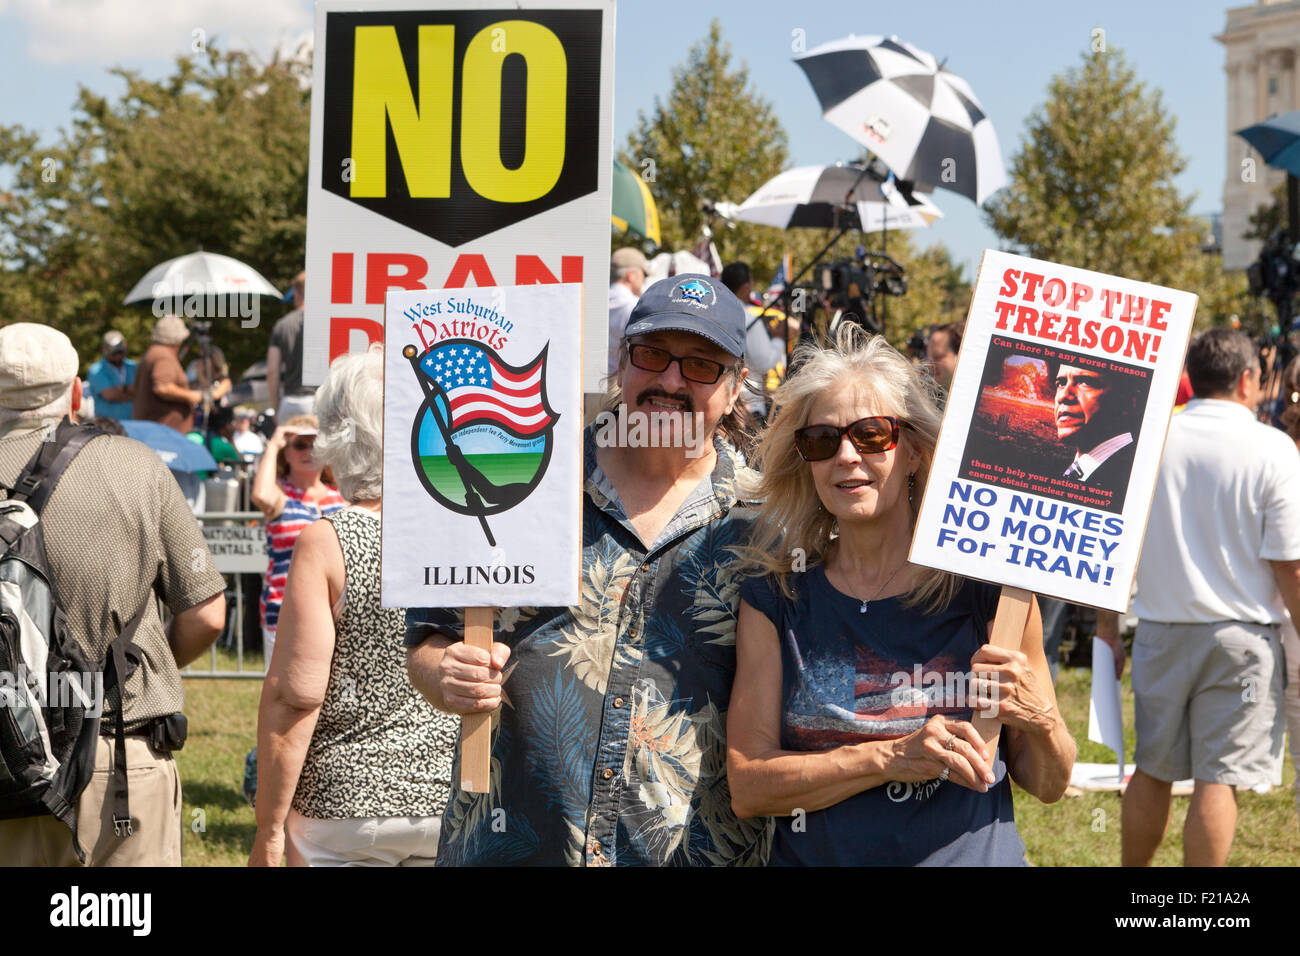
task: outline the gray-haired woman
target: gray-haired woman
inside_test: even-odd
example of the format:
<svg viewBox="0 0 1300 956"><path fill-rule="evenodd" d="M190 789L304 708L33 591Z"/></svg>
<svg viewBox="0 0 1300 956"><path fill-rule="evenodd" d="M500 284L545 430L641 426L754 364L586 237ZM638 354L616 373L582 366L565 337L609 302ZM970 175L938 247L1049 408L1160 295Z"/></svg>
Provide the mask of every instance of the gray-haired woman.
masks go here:
<svg viewBox="0 0 1300 956"><path fill-rule="evenodd" d="M295 546L279 621L278 646L264 684L258 720L259 780L256 810L257 832L248 864L276 866L286 854L290 865L432 865L436 856L440 818L449 794L451 761L459 730L459 718L436 711L409 685L401 646L405 609L383 609L379 600L382 391L382 353L373 351L336 360L316 397L320 429L314 454L333 469L341 491L353 505L305 528Z"/></svg>

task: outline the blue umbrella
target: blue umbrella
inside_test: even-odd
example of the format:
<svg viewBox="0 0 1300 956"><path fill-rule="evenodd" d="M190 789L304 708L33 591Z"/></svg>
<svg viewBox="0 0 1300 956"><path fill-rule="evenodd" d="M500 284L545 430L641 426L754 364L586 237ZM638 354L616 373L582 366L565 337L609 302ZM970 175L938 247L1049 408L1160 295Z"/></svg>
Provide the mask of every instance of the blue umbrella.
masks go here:
<svg viewBox="0 0 1300 956"><path fill-rule="evenodd" d="M1238 131L1236 134L1248 141L1261 155L1267 165L1283 170L1292 175L1300 176L1300 110L1276 115L1264 121Z"/></svg>
<svg viewBox="0 0 1300 956"><path fill-rule="evenodd" d="M142 420L126 420L121 423L128 437L141 442L151 448L171 470L187 472L216 471L218 467L216 461L204 446L188 439L185 435L173 428L155 422Z"/></svg>

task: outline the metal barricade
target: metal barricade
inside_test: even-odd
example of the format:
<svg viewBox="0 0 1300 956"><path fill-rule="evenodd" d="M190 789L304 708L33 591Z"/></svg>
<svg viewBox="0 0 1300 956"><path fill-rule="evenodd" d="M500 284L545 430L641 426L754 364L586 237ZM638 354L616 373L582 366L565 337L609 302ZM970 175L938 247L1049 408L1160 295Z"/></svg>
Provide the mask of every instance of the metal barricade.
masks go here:
<svg viewBox="0 0 1300 956"><path fill-rule="evenodd" d="M244 594L241 577L246 574L258 574L263 581L267 570L266 529L264 517L260 511L198 513L194 515L199 521L216 569L230 580L236 595L234 620L226 626L232 632L236 666L234 670L219 669L217 647L226 633L209 650L210 667L205 670L197 669L193 663L181 671L182 677L205 678L237 678L260 679L265 676L265 667L255 670L244 668Z"/></svg>

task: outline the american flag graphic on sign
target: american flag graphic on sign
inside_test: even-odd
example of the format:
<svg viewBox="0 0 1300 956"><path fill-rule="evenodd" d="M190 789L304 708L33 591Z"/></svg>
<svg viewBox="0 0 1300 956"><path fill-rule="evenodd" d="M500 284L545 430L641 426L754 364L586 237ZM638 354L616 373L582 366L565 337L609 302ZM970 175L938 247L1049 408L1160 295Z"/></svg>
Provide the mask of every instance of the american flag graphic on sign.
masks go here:
<svg viewBox="0 0 1300 956"><path fill-rule="evenodd" d="M546 348L525 367L517 368L502 363L493 353L470 341L460 340L444 343L429 350L419 361L419 370L441 389L449 405L451 419L448 426L452 431L465 425L491 421L520 436L535 435L551 427L555 419L546 406L543 394Z"/></svg>

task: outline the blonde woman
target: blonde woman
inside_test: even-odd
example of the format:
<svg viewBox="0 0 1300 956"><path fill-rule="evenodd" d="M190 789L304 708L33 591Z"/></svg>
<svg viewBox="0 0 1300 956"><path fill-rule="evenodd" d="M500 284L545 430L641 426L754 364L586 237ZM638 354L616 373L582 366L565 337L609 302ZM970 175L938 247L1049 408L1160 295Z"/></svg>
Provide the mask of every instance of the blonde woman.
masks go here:
<svg viewBox="0 0 1300 956"><path fill-rule="evenodd" d="M746 556L756 573L744 583L737 635L738 666L728 720L728 779L738 816L792 816L778 823L770 860L773 865L1024 865L1024 846L1015 828L1008 776L1045 803L1059 799L1067 784L1076 749L1056 705L1042 645L1040 614L1033 608L1018 650L997 649L987 642L999 589L907 563L906 559L937 436L939 416L932 387L884 339L847 328L833 350L805 346L793 362L799 369L777 392L775 417L759 449L763 509ZM994 753L971 724L972 710L992 710L994 697L1002 733Z"/></svg>

